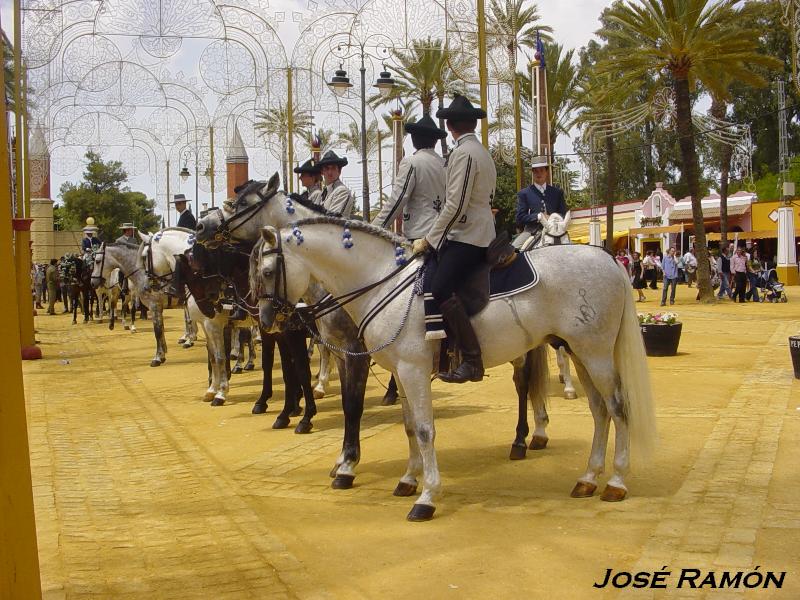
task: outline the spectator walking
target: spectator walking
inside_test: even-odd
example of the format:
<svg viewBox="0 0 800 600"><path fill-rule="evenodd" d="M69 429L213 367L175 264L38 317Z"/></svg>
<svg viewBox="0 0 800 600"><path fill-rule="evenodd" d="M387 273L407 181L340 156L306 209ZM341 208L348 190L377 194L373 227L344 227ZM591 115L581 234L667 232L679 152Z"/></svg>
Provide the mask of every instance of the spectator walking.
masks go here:
<svg viewBox="0 0 800 600"><path fill-rule="evenodd" d="M733 273L735 289L732 298L735 302L737 298L739 303L745 303L745 293L747 281L747 261L743 248L737 248L735 255L731 260L731 272Z"/></svg>
<svg viewBox="0 0 800 600"><path fill-rule="evenodd" d="M717 260L717 270L720 280L720 288L717 297L721 299L725 295L732 299L731 280L731 262L727 248L722 248L719 258Z"/></svg>
<svg viewBox="0 0 800 600"><path fill-rule="evenodd" d="M35 308L40 309L44 308L42 304L45 284L45 270L43 265L34 264L33 268L34 270L34 279L35 301Z"/></svg>
<svg viewBox="0 0 800 600"><path fill-rule="evenodd" d="M629 278L631 277L630 261L624 249L618 250L615 258L618 263L622 266Z"/></svg>
<svg viewBox="0 0 800 600"><path fill-rule="evenodd" d="M746 295L746 299L749 299L755 302L761 301L758 290L758 282L761 271L761 264L758 255L758 250L754 245L750 257L747 261L746 266L747 277L749 284L749 289Z"/></svg>
<svg viewBox="0 0 800 600"><path fill-rule="evenodd" d="M689 288L691 288L693 283L696 281L696 274L698 264L693 247L683 255L684 270L686 275L686 281Z"/></svg>
<svg viewBox="0 0 800 600"><path fill-rule="evenodd" d="M642 302L646 301L646 297L643 291L646 287L646 284L643 277L643 268L640 252L633 252L631 264L631 271L632 287L637 291L638 295L637 301Z"/></svg>
<svg viewBox="0 0 800 600"><path fill-rule="evenodd" d="M675 247L670 247L667 254L664 258L662 267L663 271L663 286L661 306L665 306L666 304L668 290L671 285L670 304L674 305L678 274L676 252Z"/></svg>

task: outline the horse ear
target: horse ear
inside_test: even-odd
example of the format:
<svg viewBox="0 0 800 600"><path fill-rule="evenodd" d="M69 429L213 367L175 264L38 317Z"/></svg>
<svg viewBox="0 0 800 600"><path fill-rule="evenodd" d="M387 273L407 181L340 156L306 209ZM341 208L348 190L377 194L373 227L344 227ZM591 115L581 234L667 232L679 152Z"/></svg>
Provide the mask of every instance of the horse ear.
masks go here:
<svg viewBox="0 0 800 600"><path fill-rule="evenodd" d="M269 226L263 227L261 232L262 238L267 245L271 247L276 247L278 243L278 237L279 235L278 230L273 227Z"/></svg>
<svg viewBox="0 0 800 600"><path fill-rule="evenodd" d="M280 183L280 179L279 175L276 171L269 180L267 184L267 193L272 193L279 189Z"/></svg>
<svg viewBox="0 0 800 600"><path fill-rule="evenodd" d="M150 238L152 234L141 232L143 231L137 231L138 235L143 242L147 242Z"/></svg>
<svg viewBox="0 0 800 600"><path fill-rule="evenodd" d="M571 222L571 211L568 210L564 218L564 228L565 232L568 229Z"/></svg>

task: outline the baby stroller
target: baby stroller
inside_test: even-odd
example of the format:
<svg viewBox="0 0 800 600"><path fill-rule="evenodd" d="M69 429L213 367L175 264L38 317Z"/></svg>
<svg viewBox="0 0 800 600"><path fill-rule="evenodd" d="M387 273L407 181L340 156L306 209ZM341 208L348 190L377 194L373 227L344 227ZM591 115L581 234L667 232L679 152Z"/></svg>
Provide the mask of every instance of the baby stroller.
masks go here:
<svg viewBox="0 0 800 600"><path fill-rule="evenodd" d="M758 281L758 286L762 291L766 302L787 302L788 298L784 290L784 285L778 279L777 273L775 269L764 270L760 273Z"/></svg>

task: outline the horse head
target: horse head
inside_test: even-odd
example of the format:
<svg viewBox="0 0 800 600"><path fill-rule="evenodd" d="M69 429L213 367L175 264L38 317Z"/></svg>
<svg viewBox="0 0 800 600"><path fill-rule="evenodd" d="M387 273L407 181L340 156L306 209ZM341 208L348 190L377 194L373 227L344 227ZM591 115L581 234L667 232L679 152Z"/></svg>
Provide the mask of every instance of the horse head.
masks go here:
<svg viewBox="0 0 800 600"><path fill-rule="evenodd" d="M267 226L262 228L261 236L250 256L249 280L251 293L258 302L259 308L259 319L266 332L281 332L285 330L295 306L310 285L310 275L307 270L303 270L298 262L285 255L280 232L273 227Z"/></svg>
<svg viewBox="0 0 800 600"><path fill-rule="evenodd" d="M210 211L198 220L196 228L196 235L197 241L206 246L212 248L217 247L226 242L237 241L254 240L258 238L260 225L253 217L270 199L279 194L278 190L280 182L279 174L275 173L267 182L251 180L235 188L237 195L235 199L226 200L222 206Z"/></svg>

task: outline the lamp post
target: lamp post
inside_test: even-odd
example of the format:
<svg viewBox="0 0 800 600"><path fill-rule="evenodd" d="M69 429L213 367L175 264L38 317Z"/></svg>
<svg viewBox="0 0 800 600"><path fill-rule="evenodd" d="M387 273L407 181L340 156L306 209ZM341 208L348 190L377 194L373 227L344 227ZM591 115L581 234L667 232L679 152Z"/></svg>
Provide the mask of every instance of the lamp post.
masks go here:
<svg viewBox="0 0 800 600"><path fill-rule="evenodd" d="M366 141L367 137L366 128L366 73L365 60L367 56L374 56L368 52L366 42L339 44L337 55L342 60L355 56L360 57L360 73L361 133L362 193L362 211L363 219L368 222L370 217L370 207ZM343 67L342 61L328 85L336 95L343 98L353 86ZM384 64L384 68L375 84L382 96L386 97L391 94L395 84ZM385 59L389 52L382 48ZM379 55L374 58L381 58Z"/></svg>

